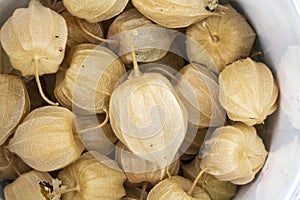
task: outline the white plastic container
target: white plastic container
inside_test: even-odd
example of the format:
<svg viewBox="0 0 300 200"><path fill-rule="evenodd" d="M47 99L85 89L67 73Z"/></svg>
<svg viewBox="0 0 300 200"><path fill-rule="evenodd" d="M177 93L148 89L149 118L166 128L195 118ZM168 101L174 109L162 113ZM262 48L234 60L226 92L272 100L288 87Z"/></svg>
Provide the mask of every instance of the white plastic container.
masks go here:
<svg viewBox="0 0 300 200"><path fill-rule="evenodd" d="M232 0L231 2L239 11L245 15L257 33L264 55L265 63L271 68L279 83L280 91L280 105L278 111L270 117L266 125L267 131L263 137L270 153L264 167L253 183L242 187L235 199L252 200L289 200L300 199L300 0ZM26 0L0 0L0 27L16 7L24 7L28 4Z"/></svg>

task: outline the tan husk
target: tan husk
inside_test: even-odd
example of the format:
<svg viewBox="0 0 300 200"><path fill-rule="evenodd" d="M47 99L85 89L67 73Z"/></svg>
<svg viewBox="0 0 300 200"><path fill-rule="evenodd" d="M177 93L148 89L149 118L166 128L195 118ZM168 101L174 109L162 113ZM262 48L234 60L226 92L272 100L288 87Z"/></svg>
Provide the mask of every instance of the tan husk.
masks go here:
<svg viewBox="0 0 300 200"><path fill-rule="evenodd" d="M16 9L12 16L4 24L1 29L1 43L3 48L9 56L12 66L21 71L24 76L31 75L35 75L36 81L39 87L39 90L44 100L53 105L59 105L51 101L45 96L40 85L39 76L46 74L57 72L58 68L64 57L65 48L67 39L67 28L64 18L57 13L45 7L37 0L31 0L28 8L22 8Z"/></svg>
<svg viewBox="0 0 300 200"><path fill-rule="evenodd" d="M48 199L46 195L48 191L44 188L46 184L51 186L52 180L51 176L47 173L33 170L23 175L22 175L18 178L11 184L7 185L4 189L4 195L6 200L24 200L28 199L33 200L46 200Z"/></svg>
<svg viewBox="0 0 300 200"><path fill-rule="evenodd" d="M108 49L99 45L89 44L82 44L77 46L72 50L69 53L63 64L62 69L57 74L57 81L55 89L55 96L61 104L74 112L79 114L96 113L103 113L108 109L109 99L114 88L125 72L125 66L115 54Z"/></svg>
<svg viewBox="0 0 300 200"><path fill-rule="evenodd" d="M109 158L95 152L89 152L84 154L76 161L60 172L59 171L58 178L63 181L61 182L65 185L70 189L74 188L75 190L71 192L64 193L62 196L62 200L78 200L99 199L103 199L118 200L126 194L125 189L123 185L126 179L125 175L114 160L109 159Z"/></svg>
<svg viewBox="0 0 300 200"><path fill-rule="evenodd" d="M94 23L106 20L111 18L121 13L125 8L129 0L112 0L108 1L90 0L83 0L79 1L75 0L63 0L63 3L66 8L72 15L77 17L82 18L92 23Z"/></svg>
<svg viewBox="0 0 300 200"><path fill-rule="evenodd" d="M253 61L249 58L237 61L227 67L219 76L219 99L221 104L227 112L229 118L234 121L241 121L249 126L257 124L263 123L267 116L273 113L277 108L278 88L272 73L266 65L262 63Z"/></svg>
<svg viewBox="0 0 300 200"><path fill-rule="evenodd" d="M20 124L25 116L29 113L30 109L30 102L26 87L22 80L16 76L0 74L0 117L1 121L0 126L0 145L4 143L7 139L16 129L18 124Z"/></svg>
<svg viewBox="0 0 300 200"><path fill-rule="evenodd" d="M68 109L60 107L46 106L33 110L18 127L13 138L9 142L8 149L19 156L26 164L35 169L41 171L51 171L63 168L71 163L80 156L84 148L75 130L73 115Z"/></svg>
<svg viewBox="0 0 300 200"><path fill-rule="evenodd" d="M219 94L219 87L217 78L214 74L204 67L200 65L196 64L189 64L180 71L181 75L180 80L176 86L176 88L181 99L185 105L188 111L189 115L189 122L202 128L213 126L219 126L223 125L226 118L226 114L225 111L220 104L218 96Z"/></svg>
<svg viewBox="0 0 300 200"><path fill-rule="evenodd" d="M205 190L210 196L212 200L229 200L236 195L237 191L237 185L235 185L228 181L221 181L217 180L214 176L210 175L211 174L204 173L201 177L197 183L197 184ZM202 169L200 168L200 164L201 160L199 157L195 157L195 158L190 164L184 165L181 166L182 172L184 177L189 179L192 181L196 178L198 174Z"/></svg>
<svg viewBox="0 0 300 200"><path fill-rule="evenodd" d="M215 16L209 17L187 28L186 34L188 38L186 42L187 44L187 52L190 62L198 63L206 66L210 69L216 72L221 72L225 67L227 65L241 58L248 57L255 40L256 35L243 16L238 13L235 9L228 4L224 16Z"/></svg>
<svg viewBox="0 0 300 200"><path fill-rule="evenodd" d="M80 27L78 23L81 23L82 25L87 31L96 36L102 38L104 37L102 27L100 23L90 23L83 19L79 19L73 16L67 11L66 10L61 13L60 14L65 18L68 29L68 37L67 44L69 47L73 47L79 44L85 43L89 43L98 44L99 42L98 40L86 34L82 28Z"/></svg>
<svg viewBox="0 0 300 200"><path fill-rule="evenodd" d="M189 180L179 176L173 176L162 181L155 186L149 193L147 197L147 200L210 200L210 198L208 194L200 187L196 185L191 195L187 193L190 188L192 185L192 181Z"/></svg>
<svg viewBox="0 0 300 200"><path fill-rule="evenodd" d="M204 141L206 134L208 130L206 129L202 129L194 130L195 128L190 125L189 125L187 133L185 138L180 148L180 151L185 154L188 155L196 155L199 153L201 146Z"/></svg>
<svg viewBox="0 0 300 200"><path fill-rule="evenodd" d="M121 199L122 200L146 200L147 196L147 192L142 189L141 189L137 187L125 187L126 191L126 196ZM143 196L141 199L142 194Z"/></svg>
<svg viewBox="0 0 300 200"><path fill-rule="evenodd" d="M254 127L250 127L242 123L237 123L233 125L221 127L215 130L213 134L215 136L205 141L206 149L205 147L206 155L202 158L200 167L203 169L208 167L212 168L206 172L213 175L219 180L224 181L229 181L235 184L241 185L246 184L250 182L254 179L255 175L262 167L265 161L267 154L262 139L258 136Z"/></svg>
<svg viewBox="0 0 300 200"><path fill-rule="evenodd" d="M216 15L222 15L222 10L220 6L213 12L206 9L210 1L211 0L191 0L187 1L177 0L163 0L165 1L157 0L132 0L133 5L144 15L148 18L160 25L170 28L177 28L186 27L209 16ZM217 4L217 1L214 3Z"/></svg>
<svg viewBox="0 0 300 200"><path fill-rule="evenodd" d="M149 20L135 9L131 9L125 12L124 12L116 18L109 28L107 37L110 38L118 39L120 43L110 43L110 48L115 49L121 57L122 61L126 63L132 63L132 58L130 53L131 51L131 32L135 30L136 35L133 41L135 49L137 61L140 62L152 62L160 59L166 55L176 34L167 29L165 29Z"/></svg>
<svg viewBox="0 0 300 200"><path fill-rule="evenodd" d="M115 158L118 163L125 173L129 182L132 183L137 183L148 182L155 185L162 180L172 175L173 176L178 174L180 164L180 160L176 159L175 161L165 168L160 168L157 164L143 159L139 157L134 154L122 143L118 141L115 154Z"/></svg>

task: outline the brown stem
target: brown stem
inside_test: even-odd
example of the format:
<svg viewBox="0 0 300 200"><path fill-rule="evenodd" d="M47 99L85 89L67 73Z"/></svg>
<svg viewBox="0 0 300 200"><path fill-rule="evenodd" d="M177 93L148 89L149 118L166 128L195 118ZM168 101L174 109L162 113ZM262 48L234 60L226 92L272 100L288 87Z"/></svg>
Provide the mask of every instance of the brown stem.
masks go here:
<svg viewBox="0 0 300 200"><path fill-rule="evenodd" d="M5 153L5 157L8 162L8 164L6 166L0 167L0 171L4 171L8 169L8 168L12 166L13 168L12 164L13 164L14 157L13 156L11 160L8 156L7 150Z"/></svg>
<svg viewBox="0 0 300 200"><path fill-rule="evenodd" d="M254 53L250 55L250 58L252 58L256 56L262 56L263 54L263 52L259 51L258 52L254 52Z"/></svg>
<svg viewBox="0 0 300 200"><path fill-rule="evenodd" d="M148 182L144 181L142 186L142 190L140 198L140 200L143 200L144 198L145 192L148 185Z"/></svg>
<svg viewBox="0 0 300 200"><path fill-rule="evenodd" d="M58 106L60 104L56 102L56 103L53 102L46 97L43 91L40 81L39 76L38 65L38 61L35 57L34 59L35 75L37 86L38 86L39 92L42 98L49 104L54 106Z"/></svg>
<svg viewBox="0 0 300 200"><path fill-rule="evenodd" d="M193 182L193 183L188 192L187 193L188 195L192 195L194 189L197 183L203 174L208 170L212 169L214 168L208 167L203 169L202 169L198 174L194 181Z"/></svg>
<svg viewBox="0 0 300 200"><path fill-rule="evenodd" d="M75 186L75 187L67 189L64 189L57 191L49 193L48 196L49 197L51 198L56 196L57 195L65 194L66 193L79 191L79 187L77 186Z"/></svg>
<svg viewBox="0 0 300 200"><path fill-rule="evenodd" d="M217 36L213 35L209 26L207 22L203 22L202 25L203 27L207 29L209 35L213 42L218 42L218 40L219 40Z"/></svg>
<svg viewBox="0 0 300 200"><path fill-rule="evenodd" d="M79 133L87 132L98 128L101 128L107 124L109 120L109 115L107 110L105 108L104 111L106 115L105 120L100 124L94 127L86 129L79 131Z"/></svg>

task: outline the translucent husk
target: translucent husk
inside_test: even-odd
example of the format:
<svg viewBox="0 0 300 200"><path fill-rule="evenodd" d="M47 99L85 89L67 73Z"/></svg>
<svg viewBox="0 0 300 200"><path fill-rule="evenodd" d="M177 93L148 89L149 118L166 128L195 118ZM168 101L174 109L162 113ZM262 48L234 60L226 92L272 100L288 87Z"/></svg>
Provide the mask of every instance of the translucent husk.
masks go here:
<svg viewBox="0 0 300 200"><path fill-rule="evenodd" d="M0 126L0 145L4 143L14 132L19 124L21 123L25 116L29 113L30 109L30 102L26 87L23 81L19 78L15 76L10 75L0 74L0 117L1 121Z"/></svg>
<svg viewBox="0 0 300 200"><path fill-rule="evenodd" d="M223 181L229 181L235 184L241 185L246 184L250 182L254 179L255 175L262 167L265 161L267 154L267 152L261 138L258 136L254 127L250 127L242 123L237 123L233 125L221 127L215 130L213 134L214 136L205 141L206 148L202 151L206 151L206 155L202 158L200 167L203 169L209 167L214 169L208 169L207 173L214 175L218 180Z"/></svg>
<svg viewBox="0 0 300 200"><path fill-rule="evenodd" d="M134 184L135 183L149 182L153 185L157 185L156 184L169 176L173 176L178 174L180 164L180 160L178 158L168 166L164 168L159 167L156 163L151 162L137 156L130 151L125 145L118 141L115 154L115 158L118 163L125 173L129 182Z"/></svg>
<svg viewBox="0 0 300 200"><path fill-rule="evenodd" d="M227 67L219 76L219 99L221 104L227 112L229 118L234 121L240 121L250 126L257 124L263 123L267 116L273 113L277 108L278 88L272 73L266 65L262 63L253 61L249 58L237 61Z"/></svg>
<svg viewBox="0 0 300 200"><path fill-rule="evenodd" d="M19 177L12 183L8 185L4 188L4 195L6 200L25 200L29 199L34 200L48 200L48 198L46 198L47 192L45 188L44 189L44 184L51 185L52 181L52 180L51 176L47 173L33 170L29 172L24 174Z"/></svg>
<svg viewBox="0 0 300 200"><path fill-rule="evenodd" d="M140 13L135 9L131 9L124 12L116 18L109 28L107 37L111 39L115 34L118 40L118 33L121 37L119 43L111 43L110 47L116 50L121 57L122 61L126 63L131 63L132 59L130 51L131 51L131 43L130 37L133 30L137 32L136 37L133 39L137 61L140 62L152 62L160 59L166 55L170 47L172 42L176 35L171 33L171 31L165 30L160 27L160 26L155 24ZM145 33L145 28L148 28L146 32Z"/></svg>
<svg viewBox="0 0 300 200"><path fill-rule="evenodd" d="M223 125L226 118L226 114L225 111L220 104L218 96L219 94L219 87L217 77L211 72L207 69L200 65L196 64L189 64L180 71L181 75L180 80L176 86L176 88L181 99L185 105L188 111L189 115L189 122L202 128L213 126L219 126Z"/></svg>
<svg viewBox="0 0 300 200"><path fill-rule="evenodd" d="M65 192L61 191L63 193L62 197L63 200L78 200L99 199L103 199L118 200L126 194L125 189L123 185L126 179L126 177L115 161L108 158L98 153L94 152L89 152L84 154L76 161L60 172L59 171L58 177L67 188L70 189L74 188L74 191L64 193Z"/></svg>
<svg viewBox="0 0 300 200"><path fill-rule="evenodd" d="M108 49L104 47L91 44L82 44L77 46L72 50L70 51L63 64L61 69L57 74L57 81L55 89L55 96L61 104L74 112L79 114L96 113L103 113L107 111L110 97L115 86L125 73L125 67L118 57Z"/></svg>
<svg viewBox="0 0 300 200"><path fill-rule="evenodd" d="M89 0L81 0L80 2L75 0L63 0L63 3L67 10L74 16L79 17L77 18L82 18L92 23L94 23L106 20L111 18L121 13L125 8L129 0L113 0L109 1Z"/></svg>
<svg viewBox="0 0 300 200"><path fill-rule="evenodd" d="M31 0L28 8L22 8L16 9L12 16L4 24L1 29L1 43L3 48L9 56L12 66L21 71L24 76L31 75L35 75L36 81L41 95L46 102L52 105L59 105L51 101L46 97L42 89L39 77L44 74L56 73L64 57L65 48L67 39L67 28L64 18L57 13L45 7L37 0Z"/></svg>
<svg viewBox="0 0 300 200"><path fill-rule="evenodd" d="M81 154L84 148L75 130L73 115L68 109L60 107L46 106L33 110L18 127L13 137L9 142L8 149L19 156L26 164L35 169L41 171L51 171L63 168L77 159Z"/></svg>
<svg viewBox="0 0 300 200"><path fill-rule="evenodd" d="M227 65L241 58L249 56L251 50L255 40L256 35L243 16L238 13L235 9L228 4L226 6L225 15L221 16L215 16L209 17L187 28L186 35L188 36L187 45L187 53L190 60L192 62L201 64L216 72L221 72L225 67Z"/></svg>
<svg viewBox="0 0 300 200"><path fill-rule="evenodd" d="M209 196L202 188L198 186L194 186L194 188L191 194L188 194L189 191L193 184L189 179L184 178L180 176L173 176L162 181L155 186L149 193L147 197L147 200L210 200Z"/></svg>
<svg viewBox="0 0 300 200"><path fill-rule="evenodd" d="M214 176L206 173L204 173L201 177L197 183L197 185L198 185L204 189L210 196L212 200L229 200L236 195L237 191L237 185L235 185L228 181L221 181L217 180ZM196 178L198 173L202 170L200 167L201 160L199 157L195 157L195 158L190 164L184 165L181 166L182 172L184 177L189 179L192 181Z"/></svg>
<svg viewBox="0 0 300 200"><path fill-rule="evenodd" d="M170 28L177 28L186 27L209 16L221 15L223 11L222 6L215 6L217 7L214 11L210 11L205 8L209 5L210 0L191 0L187 1L177 0L167 0L163 1L159 0L132 0L133 5L144 15L148 18L160 25ZM219 4L216 0L215 5Z"/></svg>

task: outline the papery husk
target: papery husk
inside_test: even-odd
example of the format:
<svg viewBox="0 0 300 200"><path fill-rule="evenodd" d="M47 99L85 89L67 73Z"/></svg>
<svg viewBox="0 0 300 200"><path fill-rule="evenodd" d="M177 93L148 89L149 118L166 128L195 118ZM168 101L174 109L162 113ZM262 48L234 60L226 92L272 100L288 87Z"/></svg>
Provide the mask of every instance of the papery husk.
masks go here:
<svg viewBox="0 0 300 200"><path fill-rule="evenodd" d="M55 96L62 105L76 113L80 114L103 113L108 109L109 100L112 92L115 86L126 71L124 65L116 55L108 49L99 45L89 44L82 44L77 46L72 50L69 53L63 64L62 69L57 74L57 81L55 89Z"/></svg>
<svg viewBox="0 0 300 200"><path fill-rule="evenodd" d="M195 155L199 154L200 149L202 144L204 141L206 134L208 130L206 129L202 129L194 130L196 129L191 126L193 125L189 125L189 127L185 138L180 148L180 151L188 156L189 155Z"/></svg>
<svg viewBox="0 0 300 200"><path fill-rule="evenodd" d="M173 176L158 183L149 193L147 197L147 200L210 200L210 198L208 194L200 187L196 185L191 195L187 194L188 191L192 185L192 181L189 180L180 176Z"/></svg>
<svg viewBox="0 0 300 200"><path fill-rule="evenodd" d="M65 18L68 29L68 36L67 45L72 48L73 47L79 44L86 43L98 44L99 42L100 41L92 37L85 33L78 23L79 21L85 29L92 34L100 38L104 37L102 26L100 23L91 23L83 19L76 18L67 11L66 10L61 13L60 14Z"/></svg>
<svg viewBox="0 0 300 200"><path fill-rule="evenodd" d="M6 146L8 142L6 142L6 143L0 146L0 181L6 180L10 180L15 179L21 174L28 172L32 170L23 160L16 155L8 151L8 150L6 147Z"/></svg>
<svg viewBox="0 0 300 200"><path fill-rule="evenodd" d="M191 0L187 1L173 0L167 0L163 1L159 0L132 0L133 5L144 15L148 18L160 25L169 28L179 28L186 27L209 16L220 15L222 14L222 10L219 6L216 10L212 12L206 9L210 1L208 0Z"/></svg>
<svg viewBox="0 0 300 200"><path fill-rule="evenodd" d="M67 28L64 18L57 13L45 7L37 0L31 0L28 8L20 8L15 10L12 16L4 24L1 29L1 43L3 48L9 56L12 66L21 71L24 76L35 74L35 68L38 67L38 74L40 75L57 72L58 68L64 57L64 53L67 39Z"/></svg>
<svg viewBox="0 0 300 200"><path fill-rule="evenodd" d="M135 9L131 9L118 16L110 26L107 37L110 38L115 38L114 40L118 39L120 43L111 43L110 46L112 49L116 49L121 58L124 63L132 63L131 50L131 40L133 40L133 43L135 50L137 62L152 62L160 59L166 55L175 37L175 33L171 32L170 30L161 28L161 26L155 24L140 13ZM135 31L136 36L132 39L132 31Z"/></svg>
<svg viewBox="0 0 300 200"><path fill-rule="evenodd" d="M12 183L8 185L4 188L4 195L6 200L46 200L46 194L42 193L47 190L42 189L44 188L43 184L50 184L51 186L52 180L51 176L47 173L33 170L23 175L22 175L18 178Z"/></svg>
<svg viewBox="0 0 300 200"><path fill-rule="evenodd" d="M214 175L219 181L229 181L235 184L242 185L251 182L254 178L256 173L263 167L267 154L267 152L261 138L258 136L254 127L250 127L242 123L237 123L233 125L221 127L215 130L212 137L205 141L206 148L202 151L206 151L206 155L202 158L200 167L203 169L208 167L207 173Z"/></svg>
<svg viewBox="0 0 300 200"><path fill-rule="evenodd" d="M250 126L257 124L263 123L267 116L273 113L277 108L277 99L279 91L276 83L271 71L265 64L251 60L250 58L237 61L227 67L219 76L219 99L221 104L225 109L229 118L234 121L240 121Z"/></svg>
<svg viewBox="0 0 300 200"><path fill-rule="evenodd" d="M122 143L118 141L115 153L115 158L118 163L125 173L129 182L134 184L135 183L149 182L150 184L155 185L159 182L171 175L172 176L177 175L179 170L180 164L180 160L178 159L174 160L170 165L165 168L160 168L157 164L143 159L139 157L134 154Z"/></svg>
<svg viewBox="0 0 300 200"><path fill-rule="evenodd" d="M186 34L188 38L186 42L187 44L187 52L190 62L198 63L206 66L215 72L220 72L228 65L239 59L249 56L251 50L255 40L256 34L243 16L238 13L235 9L228 4L226 6L225 15L221 16L215 16L209 17L187 28ZM210 34L211 31L212 37Z"/></svg>
<svg viewBox="0 0 300 200"><path fill-rule="evenodd" d="M21 123L25 116L29 113L30 109L30 102L27 90L25 85L23 81L19 78L15 76L10 75L0 74L0 117L1 121L0 126L0 145L4 143L7 139L7 138L13 134L19 124Z"/></svg>
<svg viewBox="0 0 300 200"><path fill-rule="evenodd" d="M143 194L143 190L137 187L125 187L126 191L126 196L121 199L122 200L146 200L147 196L147 192L145 190ZM143 196L141 199L142 194Z"/></svg>
<svg viewBox="0 0 300 200"><path fill-rule="evenodd" d="M62 107L46 106L33 110L18 127L13 137L9 142L8 149L19 156L26 164L35 169L41 171L53 171L65 167L77 159L81 154L84 148L75 130L74 124L73 113L67 109Z"/></svg>
<svg viewBox="0 0 300 200"><path fill-rule="evenodd" d="M102 126L99 126L106 120L104 119L108 116L100 115L76 115L75 118L75 125L79 136L85 147L88 151L96 151L104 155L108 155L114 151L115 147L115 143L117 143L118 139L115 135L112 129L110 124L108 123Z"/></svg>
<svg viewBox="0 0 300 200"><path fill-rule="evenodd" d="M185 136L188 122L186 109L179 98L170 82L163 75L154 73L136 74L136 70L129 75L128 80L118 86L111 95L109 110L110 122L115 133L119 140L127 146L133 153L142 158L157 164L159 167L164 168L174 161L174 158Z"/></svg>
<svg viewBox="0 0 300 200"><path fill-rule="evenodd" d="M125 189L123 185L126 179L125 175L114 160L109 159L109 158L95 152L89 152L84 154L76 161L60 172L59 171L58 178L63 181L61 182L69 188L77 188L77 191L69 192L62 195L62 200L72 200L103 199L118 200L126 194Z"/></svg>
<svg viewBox="0 0 300 200"><path fill-rule="evenodd" d="M228 181L221 181L217 180L214 176L206 173L204 173L201 177L197 183L200 187L202 187L210 196L212 200L229 200L233 198L236 195L237 191L237 186L232 183ZM182 172L184 177L189 179L192 181L194 181L198 174L202 169L200 167L201 160L199 157L195 157L195 158L190 164L184 165L181 166Z"/></svg>
<svg viewBox="0 0 300 200"><path fill-rule="evenodd" d="M176 89L181 99L185 105L188 111L189 115L189 122L202 128L214 126L219 126L223 125L226 118L226 114L219 102L219 87L217 77L211 72L206 68L200 65L196 64L189 64L180 71L181 75L178 84L176 85Z"/></svg>
<svg viewBox="0 0 300 200"><path fill-rule="evenodd" d="M74 16L79 17L77 18L82 18L92 23L94 23L106 20L111 18L121 13L125 8L129 0L113 0L109 1L89 0L81 0L80 2L76 0L62 0L64 5L69 12Z"/></svg>

